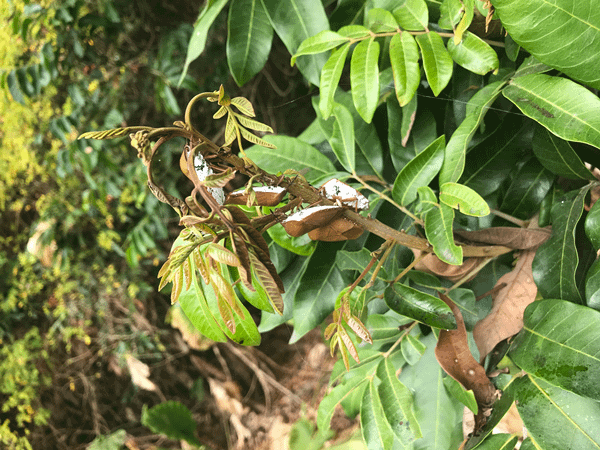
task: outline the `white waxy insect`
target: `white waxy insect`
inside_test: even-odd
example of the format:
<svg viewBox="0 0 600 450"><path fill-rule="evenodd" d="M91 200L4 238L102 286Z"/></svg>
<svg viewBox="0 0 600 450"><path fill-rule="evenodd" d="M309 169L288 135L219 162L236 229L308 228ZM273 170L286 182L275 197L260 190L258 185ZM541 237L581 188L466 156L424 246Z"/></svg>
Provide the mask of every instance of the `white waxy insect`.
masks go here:
<svg viewBox="0 0 600 450"><path fill-rule="evenodd" d="M342 205L349 207L355 210L366 210L369 206L369 200L354 188L334 178L325 183L321 188L327 198L333 201L339 200Z"/></svg>
<svg viewBox="0 0 600 450"><path fill-rule="evenodd" d="M326 224L332 220L343 211L343 207L335 206L317 206L306 208L287 217L282 223L283 226L287 233L294 237L298 237L312 230L320 227Z"/></svg>
<svg viewBox="0 0 600 450"><path fill-rule="evenodd" d="M196 152L194 159L194 166L197 175L200 181L204 181L206 177L214 173L200 152ZM219 205L223 205L225 201L225 196L223 188L206 188Z"/></svg>
<svg viewBox="0 0 600 450"><path fill-rule="evenodd" d="M263 186L261 187L253 187L252 189L255 194L256 205L261 206L275 206L280 203L286 193L285 188L277 186ZM229 193L226 203L233 204L246 205L248 198L245 188Z"/></svg>

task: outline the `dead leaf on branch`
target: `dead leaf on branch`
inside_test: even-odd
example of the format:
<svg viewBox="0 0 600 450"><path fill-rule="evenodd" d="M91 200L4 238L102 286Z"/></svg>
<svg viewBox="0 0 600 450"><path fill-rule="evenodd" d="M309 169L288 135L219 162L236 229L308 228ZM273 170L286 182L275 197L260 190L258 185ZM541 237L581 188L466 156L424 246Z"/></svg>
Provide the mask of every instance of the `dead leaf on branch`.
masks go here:
<svg viewBox="0 0 600 450"><path fill-rule="evenodd" d="M484 258L476 258L476 257L465 259L462 265L454 265L448 264L442 261L433 253L429 253L420 260L414 267L415 269L435 275L446 279L452 282L455 282L461 279L482 262ZM414 249L413 250L416 260L421 255L422 251Z"/></svg>
<svg viewBox="0 0 600 450"><path fill-rule="evenodd" d="M446 296L440 293L440 298L451 308L457 323L457 328L453 330L441 330L435 350L436 359L445 372L462 385L465 389L473 391L479 407L479 412L476 419L477 426L481 425L485 413L497 398L496 389L487 376L484 367L476 361L469 349L466 330L460 309Z"/></svg>
<svg viewBox="0 0 600 450"><path fill-rule="evenodd" d="M495 245L500 245L519 250L529 249L537 247L546 241L551 236L551 227L539 228L495 227L473 231L455 230L454 233L464 239L474 242Z"/></svg>
<svg viewBox="0 0 600 450"><path fill-rule="evenodd" d="M535 300L537 293L537 288L534 282L532 272L532 262L536 253L536 249L521 252L514 269L510 272L504 275L497 281L496 286L506 283L504 287L492 293L493 307L489 314L475 325L473 336L479 350L481 362L489 354L498 343L519 332L523 326L523 314L526 307Z"/></svg>

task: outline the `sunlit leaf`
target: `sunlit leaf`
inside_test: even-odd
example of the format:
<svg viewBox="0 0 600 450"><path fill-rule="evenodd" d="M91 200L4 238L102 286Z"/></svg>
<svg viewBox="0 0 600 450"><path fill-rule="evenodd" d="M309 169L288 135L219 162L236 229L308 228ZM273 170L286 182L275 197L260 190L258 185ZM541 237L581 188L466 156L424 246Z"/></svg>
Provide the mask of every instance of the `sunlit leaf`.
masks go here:
<svg viewBox="0 0 600 450"><path fill-rule="evenodd" d="M379 43L373 39L362 40L354 49L351 59L350 79L353 99L357 111L366 122L370 123L374 114L379 98L379 72L378 68L379 48Z"/></svg>
<svg viewBox="0 0 600 450"><path fill-rule="evenodd" d="M419 54L418 47L413 37L409 33L395 34L391 40L389 50L391 66L393 73L396 96L401 107L408 104L413 97L419 85L421 76L418 62L419 58Z"/></svg>
<svg viewBox="0 0 600 450"><path fill-rule="evenodd" d="M421 50L423 61L423 65L427 80L435 96L438 96L441 92L448 84L452 76L453 68L453 61L444 44L442 39L438 33L432 31L424 34L417 35L416 40Z"/></svg>

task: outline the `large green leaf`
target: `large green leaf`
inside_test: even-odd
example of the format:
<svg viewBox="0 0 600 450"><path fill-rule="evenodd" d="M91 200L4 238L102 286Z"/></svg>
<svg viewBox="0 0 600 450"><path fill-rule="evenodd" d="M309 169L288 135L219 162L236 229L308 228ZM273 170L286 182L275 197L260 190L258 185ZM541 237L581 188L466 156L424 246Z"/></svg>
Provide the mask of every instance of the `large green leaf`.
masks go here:
<svg viewBox="0 0 600 450"><path fill-rule="evenodd" d="M368 26L369 30L375 33L381 33L392 32L397 31L398 25L392 13L384 9L380 8L373 8L368 11L366 19Z"/></svg>
<svg viewBox="0 0 600 450"><path fill-rule="evenodd" d="M394 285L387 288L385 292L385 300L388 307L399 314L412 318L435 328L448 329L454 329L457 327L455 318L450 308L440 299L400 283L395 283Z"/></svg>
<svg viewBox="0 0 600 450"><path fill-rule="evenodd" d="M405 30L418 31L427 29L428 25L429 15L427 5L424 0L406 0L400 7L396 8L393 12L394 17L400 26Z"/></svg>
<svg viewBox="0 0 600 450"><path fill-rule="evenodd" d="M509 355L518 366L532 375L576 394L600 401L600 313L590 308L562 300L551 299L535 301L526 308L524 315L524 326L513 342Z"/></svg>
<svg viewBox="0 0 600 450"><path fill-rule="evenodd" d="M540 125L535 128L532 144L534 153L542 165L552 172L560 176L571 179L576 179L595 180L593 174L585 166L577 154L570 145L569 143L559 138Z"/></svg>
<svg viewBox="0 0 600 450"><path fill-rule="evenodd" d="M273 27L291 55L295 54L302 42L322 31L329 29L329 24L322 3L309 0L261 0L269 16ZM310 83L318 86L321 70L327 59L327 54L303 55L296 62L300 71Z"/></svg>
<svg viewBox="0 0 600 450"><path fill-rule="evenodd" d="M477 74L484 75L493 70L498 69L499 65L498 57L495 51L485 42L477 36L469 32L465 32L462 39L458 45L455 45L453 38L448 40L448 50L453 60L458 64L468 70Z"/></svg>
<svg viewBox="0 0 600 450"><path fill-rule="evenodd" d="M378 365L382 359L379 353L378 354L362 360L361 363L351 368L349 372L342 374L339 378L331 381L340 381L323 399L319 405L317 413L317 422L318 428L322 431L330 430L330 423L337 405L350 396L353 392L367 381L369 376L373 376Z"/></svg>
<svg viewBox="0 0 600 450"><path fill-rule="evenodd" d="M496 191L515 168L516 164L520 161L527 151L524 136L530 132L530 124L522 121L521 117L508 114L498 128L487 138L469 150L464 171L461 179L461 183L472 188L484 197ZM446 148L450 146L451 139Z"/></svg>
<svg viewBox="0 0 600 450"><path fill-rule="evenodd" d="M476 93L469 101L467 105L467 116L452 135L446 147L444 162L440 172L440 183L455 182L459 180L464 170L466 151L468 145L490 107L494 102L500 93L504 82L500 81L489 84Z"/></svg>
<svg viewBox="0 0 600 450"><path fill-rule="evenodd" d="M399 104L403 107L412 99L420 83L421 77L419 63L419 52L418 47L413 37L408 33L403 33L393 35L390 43L389 50L390 61L393 73L396 96Z"/></svg>
<svg viewBox="0 0 600 450"><path fill-rule="evenodd" d="M585 232L587 236L590 240L593 246L596 250L600 249L600 202L596 201L593 206L590 210L586 218L585 225Z"/></svg>
<svg viewBox="0 0 600 450"><path fill-rule="evenodd" d="M148 409L144 406L141 419L141 423L149 428L155 433L163 434L171 439L178 440L183 440L195 446L201 446L201 444L194 434L197 424L192 415L191 411L184 405L176 401L166 401Z"/></svg>
<svg viewBox="0 0 600 450"><path fill-rule="evenodd" d="M396 436L404 446L408 445L416 439L421 438L422 434L418 423L414 415L412 394L408 388L398 380L395 369L390 360L386 358L382 360L377 369L377 377L382 381L378 388L378 394L380 398L383 411L389 425Z"/></svg>
<svg viewBox="0 0 600 450"><path fill-rule="evenodd" d="M371 450L385 450L393 448L396 437L392 430L390 425L386 419L380 398L376 387L375 380L371 379L364 393L360 409L360 418L362 435L367 447Z"/></svg>
<svg viewBox="0 0 600 450"><path fill-rule="evenodd" d="M272 173L282 172L288 169L299 171L308 168L308 172L304 175L309 182L315 181L330 173L335 172L335 168L329 159L312 146L292 137L268 135L264 139L279 148L271 149L260 146L253 146L246 150L246 154L262 169Z"/></svg>
<svg viewBox="0 0 600 450"><path fill-rule="evenodd" d="M514 176L505 194L499 209L504 212L520 219L525 220L529 219L539 208L540 204L550 189L555 176L546 169L538 162L536 158L530 158L519 170Z"/></svg>
<svg viewBox="0 0 600 450"><path fill-rule="evenodd" d="M228 28L228 36L226 49L228 62L231 73L238 86L242 86L262 69L268 58L270 52L273 35L273 30L268 17L260 0L233 0L229 9Z"/></svg>
<svg viewBox="0 0 600 450"><path fill-rule="evenodd" d="M223 331L218 324L214 315L210 309L204 294L204 285L198 279L194 270L191 285L189 289L183 289L179 297L178 301L185 315L200 333L210 339L217 342L224 342L227 340ZM211 288L211 295L215 295Z"/></svg>
<svg viewBox="0 0 600 450"><path fill-rule="evenodd" d="M336 251L343 246L339 243L320 243L310 258L310 264L303 276L295 296L293 310L294 330L289 343L293 343L317 326L333 311L338 294L344 288L346 283L340 271L334 263Z"/></svg>
<svg viewBox="0 0 600 450"><path fill-rule="evenodd" d="M600 260L596 260L589 270L586 276L585 287L585 292L587 305L597 310L600 310ZM591 209L588 214L585 221L585 231L587 236L591 242L594 250L598 251L600 248L600 202L597 201Z"/></svg>
<svg viewBox="0 0 600 450"><path fill-rule="evenodd" d="M456 183L444 183L440 188L440 201L447 205L459 210L464 214L478 217L482 217L490 214L490 209L485 201L477 192L466 186Z"/></svg>
<svg viewBox="0 0 600 450"><path fill-rule="evenodd" d="M463 438L462 429L463 405L452 399L445 387L443 381L444 373L434 355L436 340L434 333L421 340L428 348L422 358L415 365L403 367L399 380L413 392L414 399L415 415L421 429L423 437L415 441L413 445L415 450L439 450L458 449Z"/></svg>
<svg viewBox="0 0 600 450"><path fill-rule="evenodd" d="M371 122L373 116L379 100L379 72L378 68L379 48L379 43L373 39L362 40L354 49L351 59L350 77L352 96L356 109L361 116L367 123Z"/></svg>
<svg viewBox="0 0 600 450"><path fill-rule="evenodd" d="M405 206L413 202L417 197L417 189L422 186L427 186L433 179L441 168L444 156L445 136L442 135L416 156L402 169L396 178L393 188L392 193L393 198L400 204Z"/></svg>
<svg viewBox="0 0 600 450"><path fill-rule="evenodd" d="M556 135L568 141L582 142L600 148L600 99L585 88L572 81L565 78L540 74L532 74L512 79L507 87L503 88L503 95L513 102L524 114L538 122Z"/></svg>
<svg viewBox="0 0 600 450"><path fill-rule="evenodd" d="M552 234L549 240L540 246L536 253L532 266L534 279L539 291L544 298L558 298L577 303L583 302L576 284L575 275L579 260L575 240L575 230L583 211L584 201L590 186L586 186L578 191L569 192L553 205L551 213L552 221Z"/></svg>
<svg viewBox="0 0 600 450"><path fill-rule="evenodd" d="M228 0L208 0L207 2L195 23L193 32L188 47L187 54L183 69L178 83L180 86L187 74L190 63L199 57L204 50L208 33L211 26L218 15L223 8L228 2Z"/></svg>
<svg viewBox="0 0 600 450"><path fill-rule="evenodd" d="M600 65L600 54L595 44L600 42L600 11L593 2L573 0L491 0L496 13L513 40L542 62L555 68L571 77L596 88L600 88L600 73L597 69Z"/></svg>
<svg viewBox="0 0 600 450"><path fill-rule="evenodd" d="M355 153L355 144L354 123L351 113L342 105L337 102L334 106L333 111L335 118L332 135L330 141L331 146L333 151L341 165L350 173L354 173L356 160Z"/></svg>
<svg viewBox="0 0 600 450"><path fill-rule="evenodd" d="M350 44L348 43L337 49L332 52L331 55L323 67L320 80L320 95L319 108L322 115L325 120L329 118L333 110L334 96L339 83L343 68L345 64L346 57L350 48Z"/></svg>
<svg viewBox="0 0 600 450"><path fill-rule="evenodd" d="M517 408L529 435L535 441L537 449L554 450L576 449L581 450L597 450L600 446L600 403L591 399L582 397L556 387L530 375L526 375L514 382Z"/></svg>
<svg viewBox="0 0 600 450"><path fill-rule="evenodd" d="M423 64L427 80L435 96L438 96L447 85L452 77L453 65L453 61L444 44L442 39L438 33L432 31L420 35L416 35L416 40L420 47L423 59Z"/></svg>
<svg viewBox="0 0 600 450"><path fill-rule="evenodd" d="M336 47L349 41L348 38L330 30L324 30L302 42L298 48L297 52L292 56L291 61L293 67L298 56L321 53Z"/></svg>
<svg viewBox="0 0 600 450"><path fill-rule="evenodd" d="M463 256L462 247L457 246L454 242L453 233L453 228L454 210L449 206L443 203L427 211L424 218L425 224L425 232L428 240L431 244L436 255L441 261L454 265L460 265L463 261Z"/></svg>

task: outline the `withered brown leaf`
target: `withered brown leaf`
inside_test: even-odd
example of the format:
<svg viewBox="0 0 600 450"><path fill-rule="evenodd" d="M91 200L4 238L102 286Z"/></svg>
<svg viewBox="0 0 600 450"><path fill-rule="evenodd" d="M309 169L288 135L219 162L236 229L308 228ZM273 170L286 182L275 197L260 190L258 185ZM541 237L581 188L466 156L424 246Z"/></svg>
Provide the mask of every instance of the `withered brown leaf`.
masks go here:
<svg viewBox="0 0 600 450"><path fill-rule="evenodd" d="M520 249L520 250L533 248L539 246L549 238L551 233L551 227L539 228L496 227L473 231L455 230L454 233L459 236L470 241L482 243L500 245L515 249Z"/></svg>
<svg viewBox="0 0 600 450"><path fill-rule="evenodd" d="M497 282L495 286L506 285L492 294L493 306L489 314L475 325L473 335L480 353L481 361L501 341L519 332L523 326L523 314L526 307L535 300L537 289L533 279L532 264L536 251L536 249L521 252L513 270L502 276Z"/></svg>

